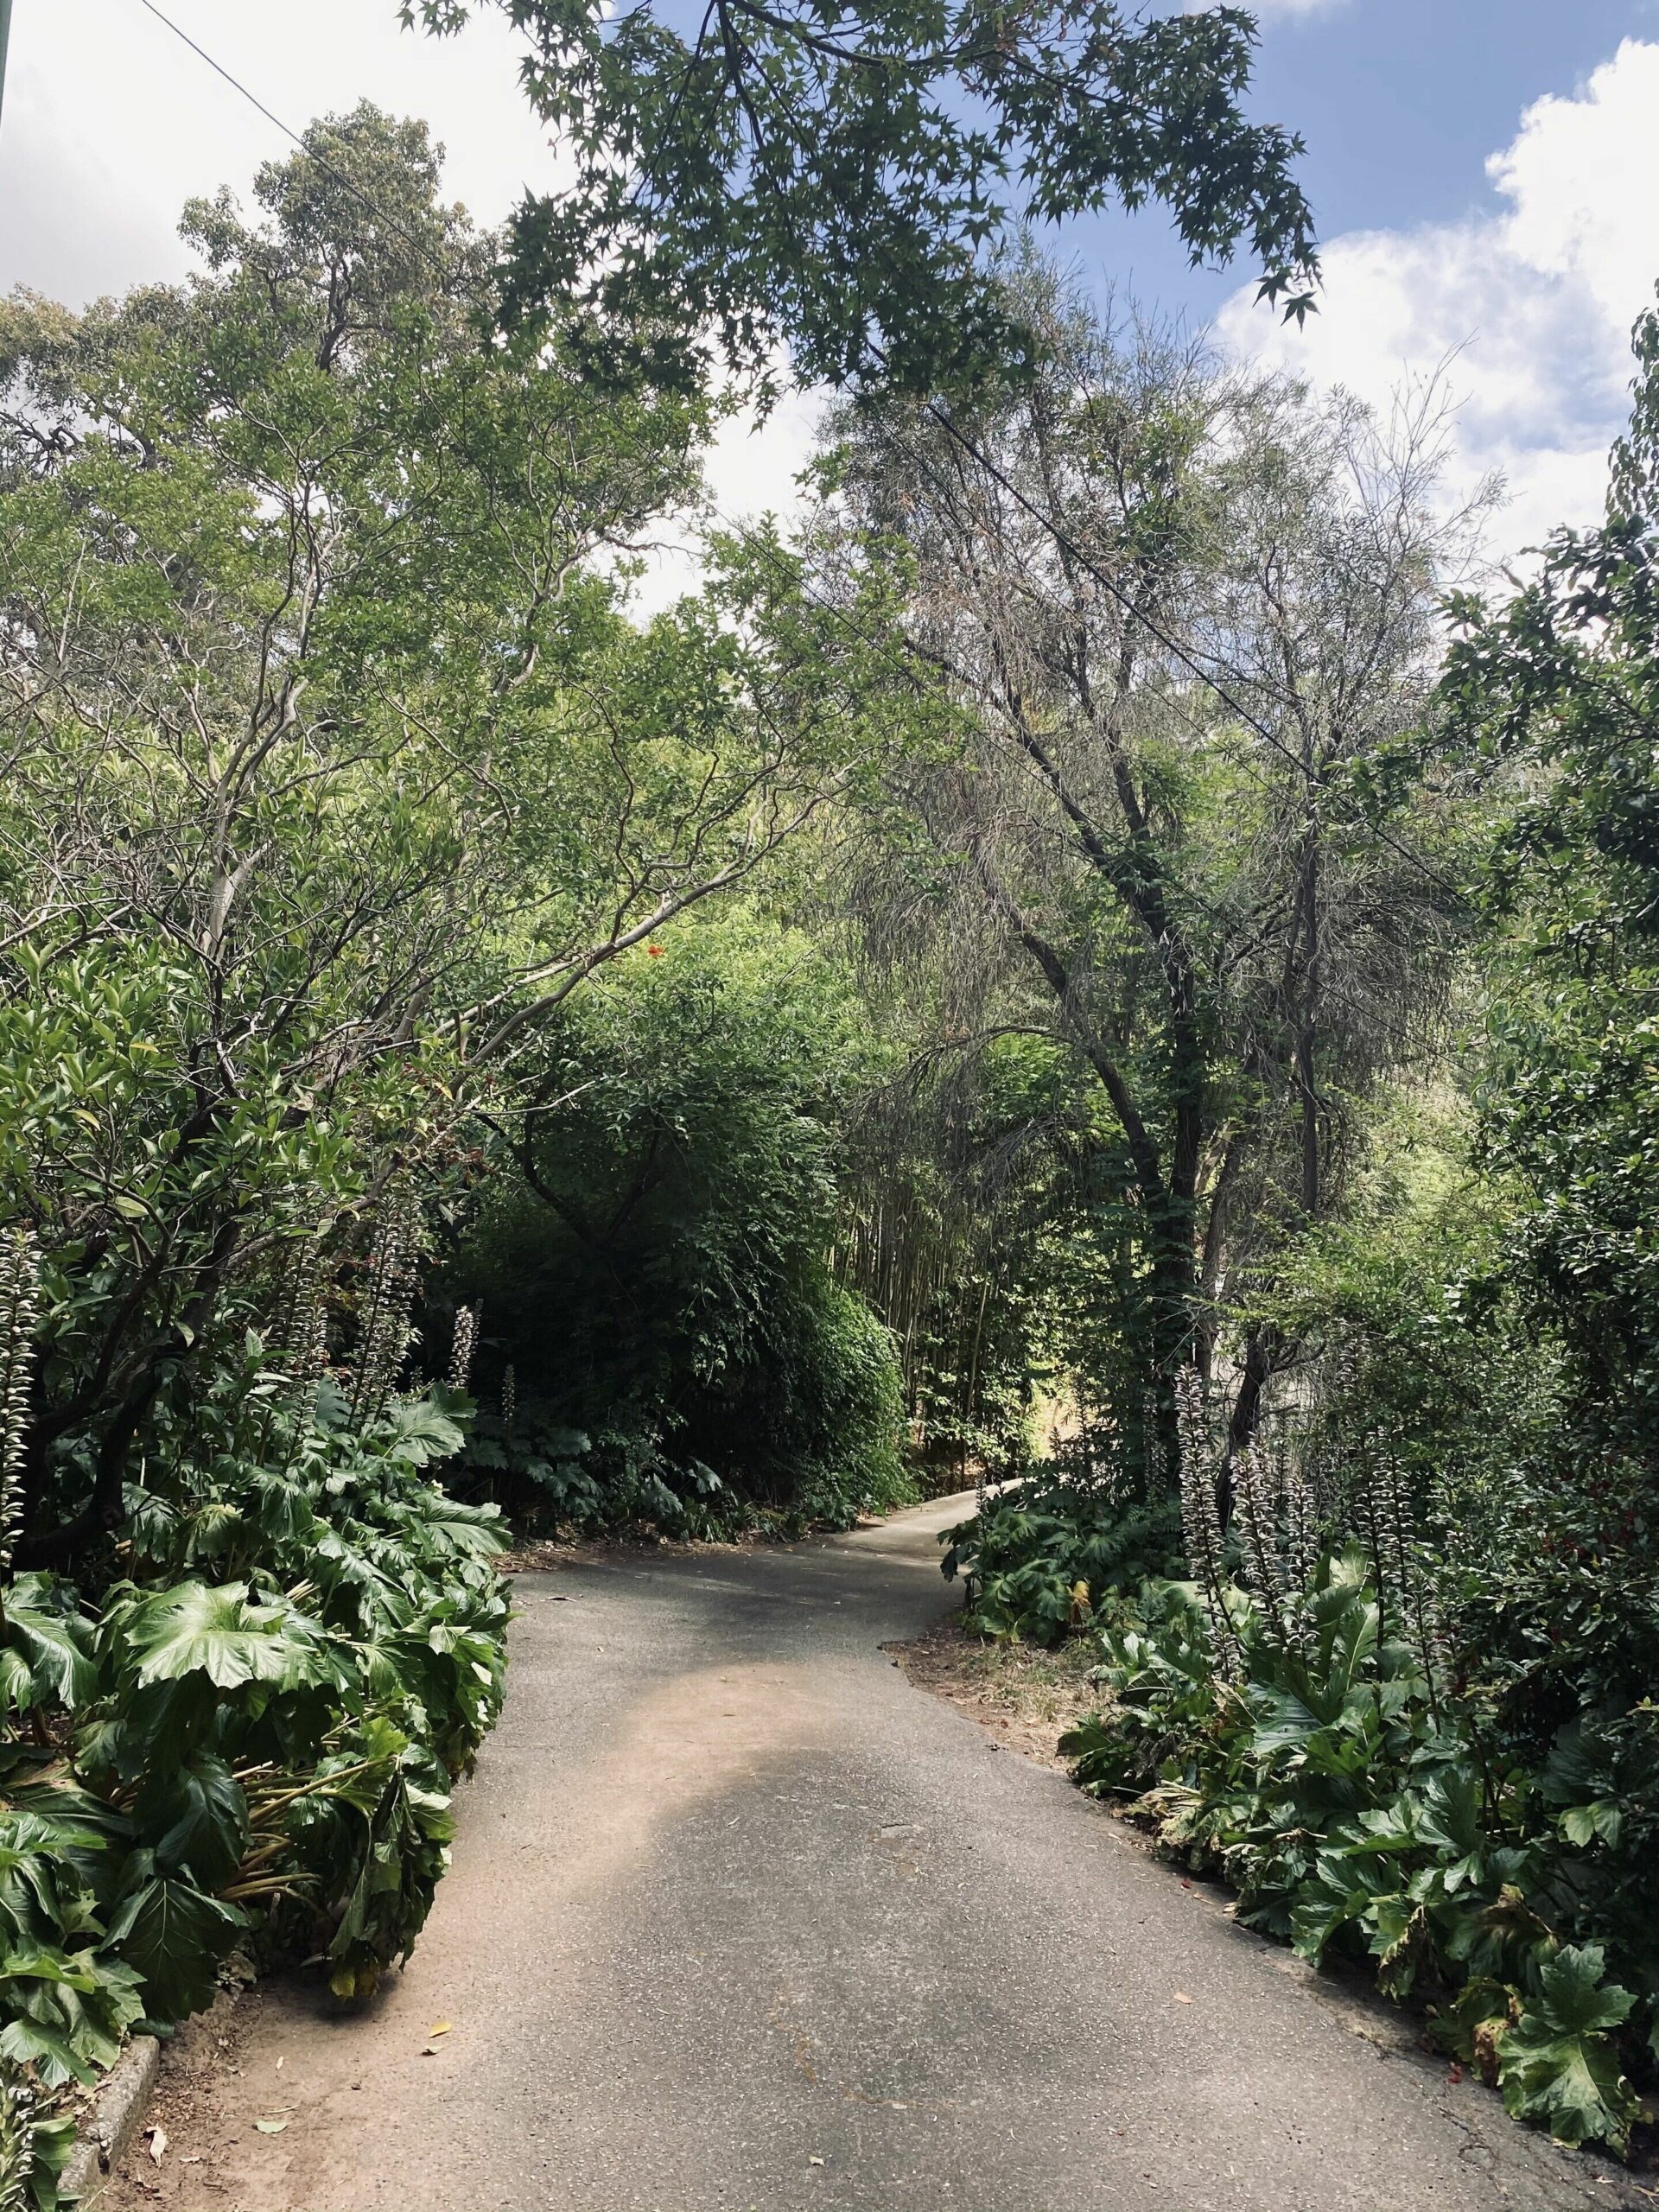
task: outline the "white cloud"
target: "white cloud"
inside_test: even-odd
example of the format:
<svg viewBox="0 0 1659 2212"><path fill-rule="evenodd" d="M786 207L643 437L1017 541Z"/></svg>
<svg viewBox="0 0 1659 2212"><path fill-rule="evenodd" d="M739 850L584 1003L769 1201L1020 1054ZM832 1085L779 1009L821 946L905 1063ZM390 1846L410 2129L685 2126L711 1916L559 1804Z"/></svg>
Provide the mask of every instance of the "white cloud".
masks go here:
<svg viewBox="0 0 1659 2212"><path fill-rule="evenodd" d="M1499 202L1457 222L1346 234L1326 245L1321 308L1302 332L1280 326L1243 290L1223 310L1217 331L1225 346L1385 404L1403 383L1446 369L1449 391L1460 403L1455 425L1456 469L1465 486L1495 469L1507 479L1511 503L1493 525L1492 550L1506 554L1536 540L1554 523L1593 521L1605 497L1606 451L1629 410L1630 325L1653 297L1659 258L1659 44L1629 40L1570 97L1545 97L1524 111L1516 138L1486 164Z"/></svg>
<svg viewBox="0 0 1659 2212"><path fill-rule="evenodd" d="M804 501L797 479L813 457L818 422L830 396L823 391L787 389L771 412L761 419L753 407L744 407L721 423L706 457L705 468L711 511L705 518L715 528L754 524L770 514L784 530L804 512ZM679 594L696 589L703 575L696 546L696 517L672 517L634 592L634 603L640 615L648 616L668 606Z"/></svg>
<svg viewBox="0 0 1659 2212"><path fill-rule="evenodd" d="M135 0L54 0L15 10L0 155L0 291L21 282L72 304L143 281L179 276L190 264L175 229L185 199L228 183L245 194L257 165L292 150L287 138ZM448 149L446 188L486 223L501 219L527 181L546 187L556 179L554 157L519 89L517 71L522 44L493 9L454 40L440 42L398 29L396 0L166 0L167 13L292 129L367 97L396 113L424 116Z"/></svg>
<svg viewBox="0 0 1659 2212"><path fill-rule="evenodd" d="M178 279L193 263L175 229L184 200L226 183L245 198L257 167L292 150L289 139L134 0L40 0L15 11L0 145L0 294L20 283L73 306L150 281ZM299 131L318 114L347 109L365 96L395 114L423 116L447 149L443 188L487 224L504 218L525 188L554 188L559 166L519 87L521 45L497 10L484 10L459 37L443 42L400 30L391 0L164 0L167 13L282 121ZM792 478L808 458L817 399L791 393L758 431L751 414L723 424L708 461L713 503L727 517L793 512L799 499ZM647 611L697 582L688 519L673 518L639 595Z"/></svg>

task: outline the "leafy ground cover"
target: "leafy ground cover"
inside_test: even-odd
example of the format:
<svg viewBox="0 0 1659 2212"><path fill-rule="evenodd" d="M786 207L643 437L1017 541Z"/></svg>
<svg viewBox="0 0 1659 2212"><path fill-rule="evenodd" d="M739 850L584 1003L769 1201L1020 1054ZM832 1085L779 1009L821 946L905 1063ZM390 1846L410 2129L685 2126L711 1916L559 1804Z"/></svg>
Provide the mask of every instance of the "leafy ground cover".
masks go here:
<svg viewBox="0 0 1659 2212"><path fill-rule="evenodd" d="M1468 1707L1451 1705L1412 1643L1387 1627L1370 1560L1352 1548L1321 1558L1306 1586L1263 1603L1230 1581L1209 1609L1192 1584L1150 1584L1096 1630L1106 1707L1062 1739L1084 1788L1118 1797L1187 1864L1220 1874L1239 1891L1241 1923L1285 1940L1315 1965L1334 1953L1367 1962L1385 1994L1424 2001L1436 2044L1502 2092L1507 2109L1571 2145L1598 2141L1623 2154L1649 2109L1654 2024L1649 1939L1624 1840L1624 1815L1581 1727L1564 1733L1551 1760L1537 1772L1493 1758Z"/></svg>
<svg viewBox="0 0 1659 2212"><path fill-rule="evenodd" d="M6 1592L0 1656L16 1719L4 1744L0 1856L0 2052L16 2065L10 2112L33 2117L32 2194L46 2208L73 2126L73 2089L91 2088L137 2027L166 2029L211 2001L228 1962L317 1956L340 1999L362 1998L416 1939L448 1857L450 1793L499 1712L505 1684L506 1593L493 1561L505 1540L495 1510L456 1503L430 1471L461 1446L467 1403L442 1392L392 1396L355 1421L346 1395L326 1377L308 1409L271 1415L267 1462L219 1464L186 1505L149 1501L136 1512L127 1575L88 1599L60 1576L18 1575ZM290 1378L267 1374L250 1395L268 1408Z"/></svg>
<svg viewBox="0 0 1659 2212"><path fill-rule="evenodd" d="M1437 2047L1501 2093L1507 2109L1568 2144L1639 2150L1653 2121L1659 2012L1653 1932L1654 1706L1644 1685L1614 1676L1612 1654L1629 1662L1644 1586L1619 1506L1573 1541L1539 1533L1544 1497L1519 1510L1505 1543L1458 1575L1413 1522L1408 1487L1390 1450L1352 1437L1306 1439L1300 1457L1256 1447L1230 1455L1235 1512L1224 1534L1214 1503L1225 1440L1208 1422L1196 1387L1186 1394L1182 1444L1185 1563L1176 1573L1119 1579L1109 1573L1091 1586L1080 1572L1058 1618L1059 1581L1082 1555L1057 1543L1046 1514L1011 1525L1005 1504L987 1516L990 1544L955 1531L953 1559L990 1562L964 1616L970 1633L1059 1647L1047 1663L1092 1684L1097 1704L1059 1739L1078 1783L1147 1827L1162 1849L1236 1891L1238 1919L1318 1965L1340 1958L1366 1969L1386 1995L1421 2009ZM1029 1556L1010 1571L992 1545L1025 1542ZM1601 1694L1586 1697L1592 1654L1601 1663ZM1506 1640L1493 1636L1493 1608L1509 1623Z"/></svg>

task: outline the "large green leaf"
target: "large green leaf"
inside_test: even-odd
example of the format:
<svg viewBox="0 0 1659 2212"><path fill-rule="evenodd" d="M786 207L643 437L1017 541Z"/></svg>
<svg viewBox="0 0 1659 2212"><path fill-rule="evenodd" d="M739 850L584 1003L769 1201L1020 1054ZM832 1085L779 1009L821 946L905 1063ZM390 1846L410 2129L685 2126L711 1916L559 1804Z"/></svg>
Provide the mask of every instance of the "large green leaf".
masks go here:
<svg viewBox="0 0 1659 2212"><path fill-rule="evenodd" d="M97 1978L84 1954L73 1960L60 1954L36 1951L9 1953L0 1959L0 1980L41 1980L63 1985L90 1994L97 1986Z"/></svg>
<svg viewBox="0 0 1659 2212"><path fill-rule="evenodd" d="M1330 1716L1315 1708L1306 1694L1306 1684L1262 1683L1252 1686L1249 1694L1255 1721L1251 1746L1255 1757L1266 1758L1285 1752L1303 1753L1310 1742L1327 1724Z"/></svg>
<svg viewBox="0 0 1659 2212"><path fill-rule="evenodd" d="M465 1441L464 1431L429 1396L394 1401L383 1424L391 1449L414 1466L424 1466L432 1462L454 1456Z"/></svg>
<svg viewBox="0 0 1659 2212"><path fill-rule="evenodd" d="M4 1961L4 2008L11 2016L0 2038L0 2053L20 2061L34 2061L48 2087L60 2087L72 2078L90 2084L100 2071L114 2063L125 2036L141 2012L136 1974L121 1961L83 1949L71 1955L43 1949L9 1954Z"/></svg>
<svg viewBox="0 0 1659 2212"><path fill-rule="evenodd" d="M47 2088L59 2088L75 2080L90 2088L97 2078L97 2067L76 2051L66 2031L24 2015L11 2019L0 2031L0 2055L19 2064L35 2064Z"/></svg>
<svg viewBox="0 0 1659 2212"><path fill-rule="evenodd" d="M1616 2149L1623 2149L1640 2106L1621 2069L1614 2047L1605 2037L1557 2036L1527 2015L1501 2035L1498 2044L1501 2087L1505 2107L1515 2117L1541 2122L1558 2141L1574 2145L1592 2140L1605 2140Z"/></svg>
<svg viewBox="0 0 1659 2212"><path fill-rule="evenodd" d="M87 1623L73 1621L50 1602L54 1590L47 1577L29 1575L18 1577L5 1592L3 1639L3 1690L21 1711L53 1702L71 1710L89 1701L97 1689L96 1669L84 1642Z"/></svg>
<svg viewBox="0 0 1659 2212"><path fill-rule="evenodd" d="M1580 1947L1566 1947L1540 1967L1540 1992L1535 2008L1536 2015L1557 2033L1579 2034L1605 2031L1621 2025L1636 2003L1631 1991L1605 1981L1605 1955L1602 1945L1590 1944Z"/></svg>
<svg viewBox="0 0 1659 2212"><path fill-rule="evenodd" d="M1637 2101L1620 2068L1617 2051L1606 2031L1622 2024L1636 2002L1631 1991L1604 1981L1605 1961L1602 1946L1565 1947L1539 1969L1540 1995L1499 2040L1500 2084L1507 2108L1516 2116L1542 2121L1556 2139L1569 2145L1599 2139L1622 2150L1639 2107Z"/></svg>
<svg viewBox="0 0 1659 2212"><path fill-rule="evenodd" d="M1464 1858L1477 1853L1483 1840L1480 1777L1471 1766L1456 1766L1440 1770L1425 1783L1418 1796L1415 1822L1417 1834L1424 1841Z"/></svg>
<svg viewBox="0 0 1659 2212"><path fill-rule="evenodd" d="M314 1642L301 1618L286 1606L251 1604L245 1583L232 1583L215 1587L186 1581L134 1607L126 1625L131 1648L139 1661L137 1680L141 1687L203 1673L218 1689L229 1689L257 1680L293 1687L325 1679Z"/></svg>
<svg viewBox="0 0 1659 2212"><path fill-rule="evenodd" d="M185 1872L207 1889L217 1890L227 1881L241 1859L247 1841L247 1809L245 1794L222 1760L200 1754L174 1770L147 1778L133 1809L139 1836L154 1849L157 1864L170 1872Z"/></svg>
<svg viewBox="0 0 1659 2212"><path fill-rule="evenodd" d="M125 1893L109 1929L108 1945L142 1977L146 2011L150 2018L164 2021L179 2019L212 2001L218 1967L247 1922L238 1909L201 1891L191 1883L156 1871L153 1853L134 1853Z"/></svg>

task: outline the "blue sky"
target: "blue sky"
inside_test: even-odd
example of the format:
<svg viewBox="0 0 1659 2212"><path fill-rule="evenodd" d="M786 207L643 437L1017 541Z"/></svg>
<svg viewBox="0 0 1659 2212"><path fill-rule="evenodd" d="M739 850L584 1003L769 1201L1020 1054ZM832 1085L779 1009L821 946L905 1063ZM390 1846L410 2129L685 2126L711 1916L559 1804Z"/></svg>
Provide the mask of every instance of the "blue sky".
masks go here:
<svg viewBox="0 0 1659 2212"><path fill-rule="evenodd" d="M1382 410L1438 372L1446 401L1450 496L1460 496L1496 471L1510 489L1490 550L1505 556L1558 521L1592 519L1604 494L1605 452L1627 407L1629 329L1659 277L1659 0L1263 0L1255 110L1301 131L1327 273L1320 314L1301 334L1250 305L1248 271L1191 272L1158 214L1102 219L1065 241L1083 274L1129 284L1140 300L1211 326L1224 351L1357 392ZM175 226L184 198L224 181L245 189L257 162L286 151L285 141L131 0L17 0L0 150L0 289L20 281L73 302L187 269ZM555 184L557 163L518 92L512 35L492 10L459 40L440 46L398 30L394 0L168 0L168 12L285 118L297 124L366 95L397 111L425 115L450 149L448 187L486 220L504 214L522 184ZM714 457L715 491L728 512L775 504L804 454L815 407L805 399L784 409L758 436L734 424Z"/></svg>
<svg viewBox="0 0 1659 2212"><path fill-rule="evenodd" d="M1446 498L1454 501L1498 479L1504 496L1484 529L1487 556L1508 561L1558 523L1592 521L1605 496L1606 450L1628 411L1630 323L1653 301L1659 272L1659 0L1282 0L1263 7L1255 111L1298 129L1308 145L1303 171L1324 245L1325 285L1319 314L1303 333L1284 330L1253 302L1246 270L1189 271L1170 238L1145 217L1103 220L1076 245L1084 273L1127 279L1136 296L1211 327L1224 351L1357 393L1382 413L1432 387L1445 417Z"/></svg>
<svg viewBox="0 0 1659 2212"><path fill-rule="evenodd" d="M1262 112L1294 124L1309 143L1306 173L1325 232L1405 225L1459 213L1485 194L1485 155L1511 135L1519 112L1540 94L1567 92L1627 36L1659 36L1659 10L1649 0L1347 0L1347 3L1266 18L1256 97Z"/></svg>
<svg viewBox="0 0 1659 2212"><path fill-rule="evenodd" d="M1313 6L1282 5L1260 7L1261 41L1252 106L1256 114L1300 131L1308 145L1301 172L1323 238L1357 229L1398 229L1461 217L1491 201L1486 158L1512 138L1523 110L1543 94L1568 95L1627 38L1659 40L1659 0L1319 0ZM1157 214L1103 221L1093 237L1077 240L1084 259L1129 277L1136 292L1208 321L1238 285L1238 273L1192 272Z"/></svg>

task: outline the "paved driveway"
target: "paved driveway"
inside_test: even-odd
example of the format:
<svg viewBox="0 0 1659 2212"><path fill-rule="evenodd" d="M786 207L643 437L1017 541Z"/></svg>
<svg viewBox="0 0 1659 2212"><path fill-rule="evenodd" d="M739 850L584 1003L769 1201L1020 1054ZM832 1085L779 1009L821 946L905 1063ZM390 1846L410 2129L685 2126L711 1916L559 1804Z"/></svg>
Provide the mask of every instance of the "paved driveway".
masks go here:
<svg viewBox="0 0 1659 2212"><path fill-rule="evenodd" d="M1570 2212L1628 2201L1615 2169L1559 2152L1506 2121L1497 2098L1414 2051L1395 2020L1303 1974L1143 1852L1060 1777L996 1749L977 1725L910 1684L879 1646L925 1628L954 1600L938 1576L936 1533L965 1510L952 1500L852 1536L774 1551L629 1556L520 1579L507 1710L460 1806L455 1859L414 1961L368 2017L331 2019L309 1986L276 1985L245 2004L223 2050L201 2033L175 2059L168 2148L159 2171L141 2153L103 2201L114 2212L156 2204L270 2212Z"/></svg>

